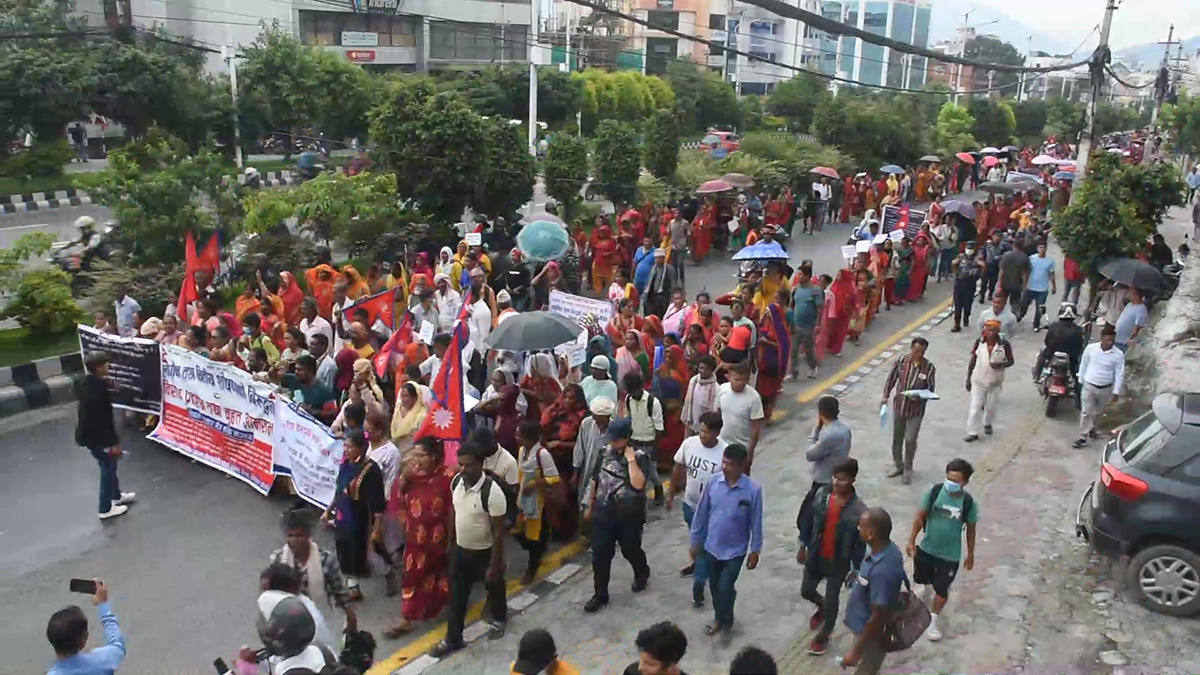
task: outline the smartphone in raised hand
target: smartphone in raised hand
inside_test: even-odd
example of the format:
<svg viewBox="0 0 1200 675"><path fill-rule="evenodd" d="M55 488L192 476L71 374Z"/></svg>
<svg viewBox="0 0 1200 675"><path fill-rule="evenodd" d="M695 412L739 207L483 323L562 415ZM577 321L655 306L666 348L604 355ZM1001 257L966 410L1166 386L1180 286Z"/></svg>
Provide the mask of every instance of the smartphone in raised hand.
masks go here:
<svg viewBox="0 0 1200 675"><path fill-rule="evenodd" d="M69 583L69 588L70 592L91 595L95 595L98 590L97 584L94 580L73 578Z"/></svg>

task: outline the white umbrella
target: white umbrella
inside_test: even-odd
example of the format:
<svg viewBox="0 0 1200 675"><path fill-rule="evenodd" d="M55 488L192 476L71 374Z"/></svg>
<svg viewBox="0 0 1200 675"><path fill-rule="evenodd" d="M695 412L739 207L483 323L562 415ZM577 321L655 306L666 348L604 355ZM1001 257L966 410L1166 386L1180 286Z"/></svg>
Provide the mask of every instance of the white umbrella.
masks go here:
<svg viewBox="0 0 1200 675"><path fill-rule="evenodd" d="M979 153L986 154L999 154L1001 151L997 148L989 146L982 149Z"/></svg>
<svg viewBox="0 0 1200 675"><path fill-rule="evenodd" d="M1054 164L1058 161L1057 159L1048 155L1042 154L1035 157L1031 160L1031 163L1038 166Z"/></svg>

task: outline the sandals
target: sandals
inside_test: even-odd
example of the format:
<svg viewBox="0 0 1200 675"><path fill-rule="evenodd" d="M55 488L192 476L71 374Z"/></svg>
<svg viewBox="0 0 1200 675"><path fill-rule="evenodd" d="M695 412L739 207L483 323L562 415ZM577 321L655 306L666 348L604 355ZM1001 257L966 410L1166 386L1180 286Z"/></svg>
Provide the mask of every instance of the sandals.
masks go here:
<svg viewBox="0 0 1200 675"><path fill-rule="evenodd" d="M399 639L404 635L412 631L413 627L412 623L402 619L400 622L385 629L382 633L385 638L390 639Z"/></svg>
<svg viewBox="0 0 1200 675"><path fill-rule="evenodd" d="M714 624L705 625L704 632L706 636L712 637L720 633L724 628L719 624Z"/></svg>

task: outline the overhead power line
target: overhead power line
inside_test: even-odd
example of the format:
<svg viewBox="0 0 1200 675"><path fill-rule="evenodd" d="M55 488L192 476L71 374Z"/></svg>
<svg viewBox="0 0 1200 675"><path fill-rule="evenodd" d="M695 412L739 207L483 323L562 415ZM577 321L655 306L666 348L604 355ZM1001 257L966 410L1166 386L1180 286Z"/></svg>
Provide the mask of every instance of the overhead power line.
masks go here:
<svg viewBox="0 0 1200 675"><path fill-rule="evenodd" d="M1141 85L1133 85L1122 80L1110 67L1106 66L1104 71L1117 82L1125 87L1129 89L1142 89L1153 86L1157 83L1157 79Z"/></svg>
<svg viewBox="0 0 1200 675"><path fill-rule="evenodd" d="M686 40L703 44L745 57L749 60L763 63L795 72L808 74L827 80L887 91L924 95L946 96L947 92L916 90L886 85L872 84L828 74L787 64L779 63L752 53L699 37L687 34L652 23L647 20L615 10L592 0L567 0L598 12L613 15L639 25ZM1019 83L1011 83L992 87L963 91L959 94L974 94L991 92L1013 87ZM1049 70L1058 70L1066 68L1055 68Z"/></svg>
<svg viewBox="0 0 1200 675"><path fill-rule="evenodd" d="M990 70L1018 73L1042 73L1068 69L1087 64L1089 60L1059 66L1031 67L978 61L936 51L896 40L849 25L787 4L778 0L741 0L744 2L767 10L782 17L795 19L823 32L859 38L866 42L886 47L904 53L914 54L946 62ZM589 5L592 3L579 0L568 0L577 4Z"/></svg>

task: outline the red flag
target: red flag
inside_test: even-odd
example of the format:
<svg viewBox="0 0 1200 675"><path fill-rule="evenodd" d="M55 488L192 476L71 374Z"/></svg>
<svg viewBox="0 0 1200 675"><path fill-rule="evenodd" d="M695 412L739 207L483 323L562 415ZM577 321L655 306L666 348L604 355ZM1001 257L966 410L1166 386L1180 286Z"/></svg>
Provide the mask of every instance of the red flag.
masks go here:
<svg viewBox="0 0 1200 675"><path fill-rule="evenodd" d="M378 318L389 328L394 328L394 315L395 297L398 286L375 295L365 298L343 310L343 315L347 321L353 321L353 314L360 309L365 309L368 315L367 328L370 328Z"/></svg>
<svg viewBox="0 0 1200 675"><path fill-rule="evenodd" d="M401 322L390 338L372 357L373 366L377 377L385 378L388 372L393 370L393 362L403 351L404 347L413 341L412 325L413 319L411 312L405 311Z"/></svg>
<svg viewBox="0 0 1200 675"><path fill-rule="evenodd" d="M198 265L194 235L189 229L185 236L185 271L177 306L177 318L184 323L188 322L187 306L199 298L199 294L195 282L195 273Z"/></svg>
<svg viewBox="0 0 1200 675"><path fill-rule="evenodd" d="M214 232L206 244L200 251L197 260L199 270L205 270L210 273L209 279L215 279L219 273L220 263L220 251L219 232Z"/></svg>
<svg viewBox="0 0 1200 675"><path fill-rule="evenodd" d="M415 439L429 436L448 442L460 442L466 436L462 354L469 337L469 327L465 319L471 302L470 293L468 289L453 329L450 345L443 356L438 374L430 386L433 400L423 424L414 435Z"/></svg>

